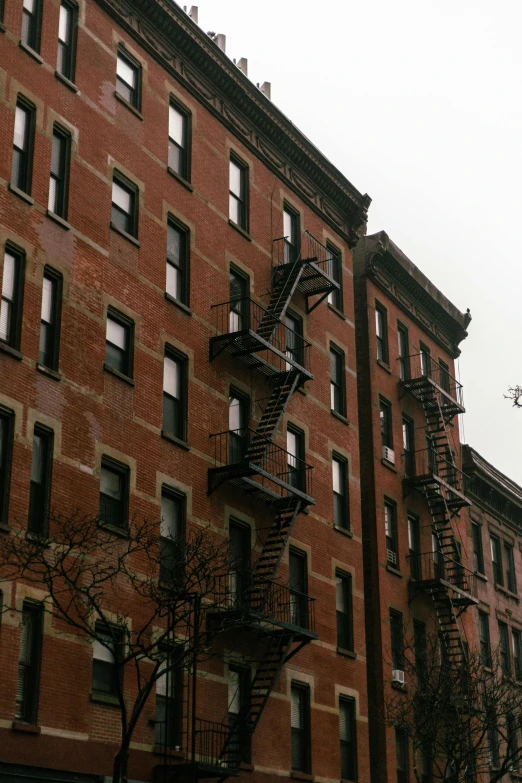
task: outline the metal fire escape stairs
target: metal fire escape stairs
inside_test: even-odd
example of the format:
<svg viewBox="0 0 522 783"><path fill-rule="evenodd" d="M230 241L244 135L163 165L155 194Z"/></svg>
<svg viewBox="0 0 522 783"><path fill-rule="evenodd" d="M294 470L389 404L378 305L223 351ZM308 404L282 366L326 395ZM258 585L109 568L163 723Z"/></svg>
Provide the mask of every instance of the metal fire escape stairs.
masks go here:
<svg viewBox="0 0 522 783"><path fill-rule="evenodd" d="M425 476L417 487L426 497L432 520L432 531L437 543L437 553L441 578L426 581L418 587L421 591L430 595L434 606L448 662L457 664L467 659L466 634L460 617L467 607L477 603L470 582L472 575L459 564L459 534L453 520L460 509L471 504L464 494L453 459L447 426L456 414L464 412L464 408L444 393L437 384L432 383L427 374L412 381L402 381L401 385L421 402L426 420L426 436L430 447L432 464L442 466L441 470L434 469L432 474ZM405 479L405 495L414 482ZM413 595L419 591L414 589Z"/></svg>

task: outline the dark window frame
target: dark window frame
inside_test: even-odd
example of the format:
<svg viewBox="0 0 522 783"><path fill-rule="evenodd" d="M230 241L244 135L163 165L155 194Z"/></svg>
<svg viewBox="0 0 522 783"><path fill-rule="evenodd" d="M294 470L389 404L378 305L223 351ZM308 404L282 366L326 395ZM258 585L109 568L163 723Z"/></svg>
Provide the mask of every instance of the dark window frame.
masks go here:
<svg viewBox="0 0 522 783"><path fill-rule="evenodd" d="M99 516L100 523L105 526L119 530L124 531L128 528L129 516L130 484L130 476L131 472L129 466L104 454L102 457L100 467L100 482L99 501L100 505ZM118 500L119 507L116 514L119 518L119 522L114 522L114 514L111 513L111 519L105 519L103 505L102 497L111 497L102 492L101 483L103 469L119 476L120 480L121 496Z"/></svg>
<svg viewBox="0 0 522 783"><path fill-rule="evenodd" d="M426 687L426 678L428 674L427 645L426 625L423 621L413 620L414 638L414 657L417 686L420 690Z"/></svg>
<svg viewBox="0 0 522 783"><path fill-rule="evenodd" d="M114 169L111 185L111 216L110 227L127 236L137 240L138 236L139 216L139 187L116 169ZM113 201L112 188L115 183L130 195L131 203L131 208L129 212L126 212ZM129 222L128 228L122 227L118 222L118 218L122 216L127 217Z"/></svg>
<svg viewBox="0 0 522 783"><path fill-rule="evenodd" d="M394 568L398 570L399 566L398 536L397 521L397 505L392 499L384 498L384 515L387 562L389 564ZM386 517L386 508L391 509L391 517L390 522L392 530L386 531L387 520ZM394 554L396 557L390 557L390 554Z"/></svg>
<svg viewBox="0 0 522 783"><path fill-rule="evenodd" d="M138 111L141 111L142 93L142 64L128 52L127 48L123 44L119 44L117 51L117 67L119 58L136 73L136 85L133 87L123 80L121 76L118 76L118 66L116 69L116 78L115 91L119 98ZM118 80L130 90L130 97L128 97L118 89Z"/></svg>
<svg viewBox="0 0 522 783"><path fill-rule="evenodd" d="M397 783L406 783L409 779L409 746L407 733L403 730L396 727L395 730L396 757L397 771Z"/></svg>
<svg viewBox="0 0 522 783"><path fill-rule="evenodd" d="M53 126L51 153L51 161L49 185L49 192L48 207L49 211L67 221L68 213L71 151L72 139L71 133L56 122ZM59 168L58 172L53 171L54 138L60 139L64 146L60 153ZM51 190L53 181L56 183L55 198L54 208L51 207Z"/></svg>
<svg viewBox="0 0 522 783"><path fill-rule="evenodd" d="M303 318L292 310L287 308L283 320L285 327L285 354L299 365L304 366L305 361L304 352L304 325ZM287 321L293 322L293 326L298 328L292 328ZM288 340L291 333L291 341ZM293 335L296 335L296 340Z"/></svg>
<svg viewBox="0 0 522 783"><path fill-rule="evenodd" d="M522 632L516 628L512 628L512 640L513 648L512 652L514 673L516 681L522 681Z"/></svg>
<svg viewBox="0 0 522 783"><path fill-rule="evenodd" d="M191 169L192 124L192 112L171 95L169 99L169 112L168 149L167 164L168 170L185 181L190 183ZM170 136L170 110L171 106L182 118L182 134L184 137L184 144L180 145L174 138ZM172 162L171 155L171 144L180 152L180 157L181 163L178 170L170 164Z"/></svg>
<svg viewBox="0 0 522 783"><path fill-rule="evenodd" d="M485 574L482 534L482 527L478 522L472 521L471 525L473 552L474 566L476 573Z"/></svg>
<svg viewBox="0 0 522 783"><path fill-rule="evenodd" d="M392 407L392 403L379 395L379 416L380 420L381 442L381 446L393 450L393 430Z"/></svg>
<svg viewBox="0 0 522 783"><path fill-rule="evenodd" d="M439 369L438 385L448 394L450 394L451 388L451 383L450 368L448 364L443 360L439 357L438 361Z"/></svg>
<svg viewBox="0 0 522 783"><path fill-rule="evenodd" d="M22 94L18 94L15 109L15 122L16 124L16 109L19 108L25 112L27 117L23 147L15 147L15 124L13 127L12 163L11 168L10 183L14 187L30 196L32 187L34 149L36 122L36 108L34 104L27 99ZM15 180L14 173L15 150L20 152L20 164L18 170L18 176Z"/></svg>
<svg viewBox="0 0 522 783"><path fill-rule="evenodd" d="M156 679L155 710L155 742L157 746L164 748L179 749L182 743L183 702L184 672L182 664L176 665L165 674L161 675ZM171 665L168 661L180 653L175 644L170 648L163 649L166 654L167 668ZM159 693L159 685L163 675L166 679L165 694ZM161 721L158 717L159 713L165 715L165 720Z"/></svg>
<svg viewBox="0 0 522 783"><path fill-rule="evenodd" d="M289 579L290 601L290 623L300 628L308 629L308 560L307 553L294 547L290 547L289 552ZM292 564L297 565L297 569L292 567Z"/></svg>
<svg viewBox="0 0 522 783"><path fill-rule="evenodd" d="M11 304L11 315L9 321L9 333L6 340L0 338L0 342L3 342L18 351L20 347L25 285L25 271L26 259L25 252L11 243L7 242L4 249L4 254L2 268L2 281L0 281L0 297L3 286L3 276L5 272L5 257L7 253L14 258L14 275L13 298L10 300Z"/></svg>
<svg viewBox="0 0 522 783"><path fill-rule="evenodd" d="M69 0L61 0L60 5L60 10L62 6L68 9L71 15L70 20L69 41L62 41L58 32L58 44L56 72L74 84L76 61L77 35L78 25L78 4ZM61 44L67 53L66 56L67 66L60 69L60 58Z"/></svg>
<svg viewBox="0 0 522 783"><path fill-rule="evenodd" d="M167 280L166 281L165 290L169 297L187 306L189 305L190 295L190 229L181 223L169 213L167 224L167 231L166 276L168 280L168 266L173 267L179 278L178 297L168 291ZM175 259L169 255L169 229L172 229L178 233L180 237L179 250L179 259Z"/></svg>
<svg viewBox="0 0 522 783"><path fill-rule="evenodd" d="M230 517L228 526L229 572L230 596L233 604L237 607L244 607L248 594L248 589L250 585L251 573L252 541L252 531L249 525L234 517ZM239 544L236 552L233 547Z"/></svg>
<svg viewBox="0 0 522 783"><path fill-rule="evenodd" d="M375 303L375 323L376 345L376 356L377 360L382 362L387 365L389 364L389 344L388 325L387 310L381 303L376 300ZM380 336L379 331L383 331Z"/></svg>
<svg viewBox="0 0 522 783"><path fill-rule="evenodd" d="M306 488L306 470L305 465L306 443L306 438L304 430L289 422L287 425L287 438L286 443L287 449L287 470L286 477L287 483L296 489L304 492ZM296 449L297 453L292 456L288 450L288 433L290 432L296 436ZM294 455L297 460L297 465L293 467L290 458Z"/></svg>
<svg viewBox="0 0 522 783"><path fill-rule="evenodd" d="M330 402L331 410L344 417L346 416L346 370L345 355L344 351L330 341L329 351L330 361ZM340 373L340 378L335 377Z"/></svg>
<svg viewBox="0 0 522 783"><path fill-rule="evenodd" d="M419 346L419 358L420 366L419 368L422 376L430 377L432 370L432 359L430 347L420 341Z"/></svg>
<svg viewBox="0 0 522 783"><path fill-rule="evenodd" d="M231 732L229 748L229 754L236 762L250 764L251 762L251 733L238 723L238 716L247 713L251 700L251 690L252 678L250 666L242 665L230 662L228 668L229 673L233 672L238 675L239 711L235 712L230 711L231 701L228 702L227 712L228 718L228 723L231 728ZM230 678L228 678L227 684L230 694Z"/></svg>
<svg viewBox="0 0 522 783"><path fill-rule="evenodd" d="M333 516L334 526L338 527L344 530L350 530L350 499L349 476L349 463L347 458L334 451L332 454L332 481L333 503ZM343 491L340 493L335 492L334 477L334 470L333 468L334 462L340 465L340 483Z"/></svg>
<svg viewBox="0 0 522 783"><path fill-rule="evenodd" d="M52 283L51 304L51 322L44 322L41 313L40 328L40 343L38 360L40 364L55 371L58 371L61 328L62 295L63 289L63 277L61 273L47 265L44 268L43 280L48 280ZM48 323L50 328L49 331L50 337L45 341L50 343L43 353L42 344L42 331L44 323ZM42 305L43 303L43 287L42 289Z"/></svg>
<svg viewBox="0 0 522 783"><path fill-rule="evenodd" d="M107 310L106 325L106 349L104 365L105 369L109 368L129 379L133 379L134 359L134 321L110 305ZM107 336L108 326L109 319L110 320L124 328L126 348L121 349L109 340ZM107 344L113 346L120 351L123 358L122 370L111 362L107 352Z"/></svg>
<svg viewBox="0 0 522 783"><path fill-rule="evenodd" d="M249 439L247 433L251 415L252 402L249 395L233 386L230 386L229 391L228 423L229 433L229 460L231 465L243 461L246 455ZM238 400L239 421L240 427L231 429L230 413L232 400Z"/></svg>
<svg viewBox="0 0 522 783"><path fill-rule="evenodd" d="M161 490L161 501L164 497L174 501L178 504L180 518L179 522L180 526L179 535L175 537L171 537L163 536L160 525L160 581L166 584L181 585L184 574L176 572L172 564L172 560L179 563L180 561L179 555L185 541L186 531L186 517L187 499L185 494L178 490L168 485L163 484ZM168 564L169 560L171 564L169 568Z"/></svg>
<svg viewBox="0 0 522 783"><path fill-rule="evenodd" d="M508 677L511 673L511 659L509 639L509 631L508 624L502 620L498 620L499 650L500 663L502 671Z"/></svg>
<svg viewBox="0 0 522 783"><path fill-rule="evenodd" d="M22 676L24 681L22 688L23 692L22 709L20 713L16 709L15 720L32 725L37 725L42 651L43 635L43 608L42 603L27 599L23 601L22 618L22 623L28 614L31 618L32 627L30 631L31 635L30 646L30 661L24 664L21 659L21 643L19 652L17 690L20 686L21 668L25 666L26 670ZM21 634L24 632L21 627Z"/></svg>
<svg viewBox="0 0 522 783"><path fill-rule="evenodd" d="M414 475L415 467L415 427L414 422L410 417L403 413L402 416L402 434L404 461L404 469L405 477L410 477ZM407 441L409 441L409 448L407 448Z"/></svg>
<svg viewBox="0 0 522 783"><path fill-rule="evenodd" d="M341 694L339 698L340 741L340 773L341 780L346 780L356 782L358 778L357 761L357 728L356 705L355 699ZM343 739L341 727L343 709L345 709L349 717L343 719L348 728L349 739Z"/></svg>
<svg viewBox="0 0 522 783"><path fill-rule="evenodd" d="M28 13L23 5L22 14L22 24L20 40L22 44L38 54L40 53L41 43L42 22L43 10L43 0L34 0L36 10L32 13ZM34 25L30 36L25 36L25 26L24 21L28 16L30 19L29 23Z"/></svg>
<svg viewBox="0 0 522 783"><path fill-rule="evenodd" d="M409 380L410 376L409 342L409 331L407 327L399 321L397 321L398 347L399 371L399 376L402 381ZM401 344L401 335L403 335L405 342L405 355L401 351L402 346Z"/></svg>
<svg viewBox="0 0 522 783"><path fill-rule="evenodd" d="M286 200L283 204L283 232L284 230L284 214L285 212L290 216L291 220L292 232L295 233L295 243L288 242L285 234L284 243L284 263L294 263L299 257L301 249L300 234L300 223L301 219L300 215Z"/></svg>
<svg viewBox="0 0 522 783"><path fill-rule="evenodd" d="M291 768L293 772L300 772L304 774L310 774L311 770L311 726L310 703L310 689L309 685L292 680L290 689L292 702L294 693L299 693L299 722L302 724L298 727L291 726L291 755L292 759ZM297 754L299 754L299 758L297 761ZM295 747L298 743L299 747Z"/></svg>
<svg viewBox="0 0 522 783"><path fill-rule="evenodd" d="M336 569L335 573L336 587L336 640L338 650L354 652L354 629L353 606L353 577L351 573ZM341 586L343 609L338 609L338 588L340 584Z"/></svg>
<svg viewBox="0 0 522 783"><path fill-rule="evenodd" d="M500 537L494 534L490 534L491 550L491 555L494 583L500 586L504 585L502 554L502 550Z"/></svg>
<svg viewBox="0 0 522 783"><path fill-rule="evenodd" d="M30 486L30 494L28 516L28 531L37 535L46 536L48 531L51 492L54 449L54 431L38 422L34 424ZM33 472L35 452L34 443L36 437L41 438L43 442L42 460L42 478L38 482L33 479Z"/></svg>
<svg viewBox="0 0 522 783"><path fill-rule="evenodd" d="M249 166L233 152L230 152L229 163L229 218L233 224L238 226L244 231L248 233L249 229ZM231 180L230 171L231 165L235 165L238 169L240 174L240 195L234 193L231 188ZM238 203L238 213L239 221L236 221L232 218L230 204L232 198Z"/></svg>
<svg viewBox="0 0 522 783"><path fill-rule="evenodd" d="M231 264L229 271L229 304L230 308L228 330L231 333L249 328L250 322L250 277L237 267ZM233 290L234 286L241 288L242 296L236 296ZM237 326L241 327L238 329L234 328Z"/></svg>
<svg viewBox="0 0 522 783"><path fill-rule="evenodd" d="M163 392L162 433L181 442L186 443L188 438L188 390L189 358L170 344L165 344L164 351L164 368L166 358L178 364L179 373L180 399L165 391L165 384L163 381ZM176 426L172 429L167 429L165 425L169 418L166 414L167 404L170 404L169 415L175 422Z"/></svg>
<svg viewBox="0 0 522 783"><path fill-rule="evenodd" d="M517 592L517 588L516 571L514 555L514 546L510 543L504 540L505 571L506 581L506 587L511 593L516 594Z"/></svg>
<svg viewBox="0 0 522 783"><path fill-rule="evenodd" d="M14 437L15 412L7 407L0 405L0 436L1 440L0 447L0 453L2 461L0 463L0 526L8 526L8 517L10 493L10 485L12 468Z"/></svg>
<svg viewBox="0 0 522 783"><path fill-rule="evenodd" d="M402 613L394 609L389 609L390 635L390 645L392 664L392 670L404 670L404 640L403 636L404 630L404 619Z"/></svg>
<svg viewBox="0 0 522 783"><path fill-rule="evenodd" d="M483 666L491 668L492 664L491 645L489 623L489 614L478 609L479 639L480 659Z"/></svg>
<svg viewBox="0 0 522 783"><path fill-rule="evenodd" d="M408 510L407 515L408 541L410 564L410 575L412 579L419 580L421 577L422 568L421 559L420 532L420 521L418 515ZM412 542L414 546L412 548Z"/></svg>
<svg viewBox="0 0 522 783"><path fill-rule="evenodd" d="M104 636L112 638L113 648L112 654L114 658L112 675L112 685L111 689L95 688L95 680L96 662L103 659L96 658L93 651L91 681L91 687L92 693L96 695L117 696L118 686L118 676L120 679L120 687L123 685L122 680L123 674L122 667L118 662L121 658L124 641L124 633L122 628L112 625L108 628L106 624L102 622L96 622L96 631L97 637ZM99 638L94 638L101 646L105 647L99 640ZM104 669L108 669L107 664ZM108 664L105 660L103 663Z"/></svg>
<svg viewBox="0 0 522 783"><path fill-rule="evenodd" d="M343 267L341 250L327 240L326 247L330 255L330 265L331 277L339 284L339 288L329 292L328 297L328 304L336 309L340 313L344 313L343 280L343 275L342 273Z"/></svg>

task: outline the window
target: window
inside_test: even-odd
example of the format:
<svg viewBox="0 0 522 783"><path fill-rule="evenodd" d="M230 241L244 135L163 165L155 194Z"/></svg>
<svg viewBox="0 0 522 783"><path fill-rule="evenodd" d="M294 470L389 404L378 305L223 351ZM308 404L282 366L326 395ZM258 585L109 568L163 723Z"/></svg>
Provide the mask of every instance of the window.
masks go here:
<svg viewBox="0 0 522 783"><path fill-rule="evenodd" d="M508 633L508 625L500 620L498 623L499 641L500 663L502 671L506 675L510 675L510 655Z"/></svg>
<svg viewBox="0 0 522 783"><path fill-rule="evenodd" d="M328 273L339 286L328 294L328 303L341 312L343 311L342 271L342 257L340 251L329 243L327 243L327 249L329 254Z"/></svg>
<svg viewBox="0 0 522 783"><path fill-rule="evenodd" d="M285 355L294 363L304 366L304 354L303 323L300 317L287 311L284 317L284 321L286 328L285 341L286 339ZM288 361L285 368L288 370L293 366Z"/></svg>
<svg viewBox="0 0 522 783"><path fill-rule="evenodd" d="M166 292L175 299L188 306L189 296L189 235L188 230L173 222L169 221L167 228L167 252L166 275Z"/></svg>
<svg viewBox="0 0 522 783"><path fill-rule="evenodd" d="M500 765L500 760L498 734L498 729L496 716L490 716L487 729L490 765L492 769L498 769Z"/></svg>
<svg viewBox="0 0 522 783"><path fill-rule="evenodd" d="M492 663L491 656L491 650L489 628L489 618L488 614L479 610L478 614L479 620L479 631L480 653L480 659L483 666L491 667Z"/></svg>
<svg viewBox="0 0 522 783"><path fill-rule="evenodd" d="M420 526L418 517L411 513L408 513L408 532L409 552L410 574L412 579L420 580L421 576L421 562L420 539Z"/></svg>
<svg viewBox="0 0 522 783"><path fill-rule="evenodd" d="M429 376L431 373L431 358L430 349L424 344L420 342L420 368L422 376Z"/></svg>
<svg viewBox="0 0 522 783"><path fill-rule="evenodd" d="M339 696L340 737L341 779L352 781L357 781L357 753L356 730L356 722L355 699Z"/></svg>
<svg viewBox="0 0 522 783"><path fill-rule="evenodd" d="M382 305L376 303L375 307L376 329L377 351L377 359L382 362L388 364L389 359L388 342L387 311Z"/></svg>
<svg viewBox="0 0 522 783"><path fill-rule="evenodd" d="M57 71L70 81L74 81L76 39L77 21L77 6L62 0L60 7L58 39Z"/></svg>
<svg viewBox="0 0 522 783"><path fill-rule="evenodd" d="M115 462L104 456L101 465L100 496L100 507L99 516L101 521L118 528L125 528L128 520L128 503L129 471L128 467Z"/></svg>
<svg viewBox="0 0 522 783"><path fill-rule="evenodd" d="M287 427L287 482L296 489L301 491L305 491L306 474L304 461L305 445L304 433L300 429Z"/></svg>
<svg viewBox="0 0 522 783"><path fill-rule="evenodd" d="M4 256L0 310L0 339L13 348L18 349L20 345L20 333L22 316L23 294L23 285L25 261L24 255L7 246Z"/></svg>
<svg viewBox="0 0 522 783"><path fill-rule="evenodd" d="M53 446L53 432L35 425L33 439L33 444L30 489L28 528L30 532L44 535L47 531L51 482Z"/></svg>
<svg viewBox="0 0 522 783"><path fill-rule="evenodd" d="M508 590L513 593L517 593L516 577L514 557L514 547L506 542L504 544L506 575L506 585Z"/></svg>
<svg viewBox="0 0 522 783"><path fill-rule="evenodd" d="M42 5L41 0L23 0L22 30L21 37L22 43L39 53L40 47L40 33L41 23Z"/></svg>
<svg viewBox="0 0 522 783"><path fill-rule="evenodd" d="M439 358L439 384L444 391L448 394L450 394L450 380L449 367L443 360Z"/></svg>
<svg viewBox="0 0 522 783"><path fill-rule="evenodd" d="M330 395L331 409L336 412L344 416L346 412L346 404L344 383L345 379L345 369L344 352L331 344L330 351Z"/></svg>
<svg viewBox="0 0 522 783"><path fill-rule="evenodd" d="M138 225L138 195L137 188L127 181L124 182L115 172L113 176L112 193L112 201L111 226L133 237L137 237Z"/></svg>
<svg viewBox="0 0 522 783"><path fill-rule="evenodd" d="M183 677L183 670L181 665L176 665L177 651L176 648L166 653L166 657L159 666L156 684L155 742L158 746L169 748L180 751L182 742Z"/></svg>
<svg viewBox="0 0 522 783"><path fill-rule="evenodd" d="M106 336L106 350L105 365L130 378L132 377L133 367L133 323L124 316L111 308L109 308L107 313Z"/></svg>
<svg viewBox="0 0 522 783"><path fill-rule="evenodd" d="M522 642L521 631L512 628L512 636L513 658L515 677L518 681L522 680Z"/></svg>
<svg viewBox="0 0 522 783"><path fill-rule="evenodd" d="M472 522L471 526L473 547L473 558L474 570L480 574L484 574L484 563L482 541L482 534L481 527L478 523Z"/></svg>
<svg viewBox="0 0 522 783"><path fill-rule="evenodd" d="M397 529L396 520L396 505L388 501L384 501L385 532L387 555L387 562L394 567L398 567Z"/></svg>
<svg viewBox="0 0 522 783"><path fill-rule="evenodd" d="M517 721L513 713L507 712L506 717L507 747L506 752L507 759L511 761L510 767L514 772L518 771L520 762L519 751L519 742Z"/></svg>
<svg viewBox="0 0 522 783"><path fill-rule="evenodd" d="M307 561L305 553L295 550L290 550L289 555L289 574L290 596L290 623L301 628L308 628L307 575Z"/></svg>
<svg viewBox="0 0 522 783"><path fill-rule="evenodd" d="M352 589L352 575L336 571L336 618L337 640L337 647L342 650L353 651L354 647L353 630Z"/></svg>
<svg viewBox="0 0 522 783"><path fill-rule="evenodd" d="M249 278L231 267L230 270L230 299L229 332L243 331L241 330L248 328L249 318Z"/></svg>
<svg viewBox="0 0 522 783"><path fill-rule="evenodd" d="M34 141L34 122L35 108L19 97L16 106L15 117L11 179L11 184L25 193L30 194L31 190L33 149Z"/></svg>
<svg viewBox="0 0 522 783"><path fill-rule="evenodd" d="M408 779L408 744L407 735L404 730L396 728L395 731L396 752L397 774L397 783L407 783Z"/></svg>
<svg viewBox="0 0 522 783"><path fill-rule="evenodd" d="M118 661L120 657L123 638L121 630L116 628L107 629L104 625L96 625L96 637L93 646L92 691L109 695L117 696L119 671Z"/></svg>
<svg viewBox="0 0 522 783"><path fill-rule="evenodd" d="M163 432L182 441L186 441L187 435L187 358L166 347L164 362L163 401L163 421L162 428Z"/></svg>
<svg viewBox="0 0 522 783"><path fill-rule="evenodd" d="M392 670L403 670L403 618L401 613L390 609L390 624L391 644L392 666Z"/></svg>
<svg viewBox="0 0 522 783"><path fill-rule="evenodd" d="M229 164L229 219L246 231L248 230L248 168L232 155Z"/></svg>
<svg viewBox="0 0 522 783"><path fill-rule="evenodd" d="M247 667L229 665L228 676L228 723L232 730L230 736L228 748L229 758L237 762L250 763L251 757L251 734L242 721L250 706L251 672Z"/></svg>
<svg viewBox="0 0 522 783"><path fill-rule="evenodd" d="M163 488L161 499L160 550L160 581L179 584L181 580L183 567L182 552L182 547L184 539L185 521L185 496L167 488Z"/></svg>
<svg viewBox="0 0 522 783"><path fill-rule="evenodd" d="M421 690L426 687L427 667L427 648L426 627L424 623L414 620L413 624L414 632L414 647L415 669L417 687Z"/></svg>
<svg viewBox="0 0 522 783"><path fill-rule="evenodd" d="M502 587L504 583L503 577L502 560L500 541L497 536L491 535L491 553L493 570L494 582Z"/></svg>
<svg viewBox="0 0 522 783"><path fill-rule="evenodd" d="M141 66L133 59L129 55L125 54L120 50L117 57L116 93L136 109L140 109L141 95L140 97L141 83Z"/></svg>
<svg viewBox="0 0 522 783"><path fill-rule="evenodd" d="M250 413L250 402L249 398L231 389L229 399L229 456L230 464L241 462L245 458L248 441L247 437L248 431L248 424Z"/></svg>
<svg viewBox="0 0 522 783"><path fill-rule="evenodd" d="M230 591L232 603L237 604L245 600L250 580L251 554L251 532L249 527L230 520L229 531L229 549L230 571Z"/></svg>
<svg viewBox="0 0 522 783"><path fill-rule="evenodd" d="M390 449L393 447L392 426L392 412L391 403L381 398L380 399L380 420L381 438L382 446Z"/></svg>
<svg viewBox="0 0 522 783"><path fill-rule="evenodd" d="M190 114L177 105L171 102L169 106L169 134L168 157L168 168L184 179L188 181L190 176L189 168L190 160Z"/></svg>
<svg viewBox="0 0 522 783"><path fill-rule="evenodd" d="M404 465L405 477L410 477L415 475L415 456L414 433L414 422L408 417L403 414L402 421L403 444L404 454Z"/></svg>
<svg viewBox="0 0 522 783"><path fill-rule="evenodd" d="M334 521L334 525L345 530L349 530L349 505L348 482L348 464L346 460L335 455L332 458L332 472Z"/></svg>
<svg viewBox="0 0 522 783"><path fill-rule="evenodd" d="M409 348L409 336L408 329L400 323L397 324L398 338L399 372L400 380L404 381L409 379L410 375Z"/></svg>
<svg viewBox="0 0 522 783"><path fill-rule="evenodd" d="M0 524L8 525L8 507L12 452L14 428L14 412L0 407Z"/></svg>
<svg viewBox="0 0 522 783"><path fill-rule="evenodd" d="M283 211L284 254L284 263L292 263L296 261L299 255L299 218L298 214L285 205Z"/></svg>
<svg viewBox="0 0 522 783"><path fill-rule="evenodd" d="M62 286L62 276L47 266L44 271L42 294L39 348L39 364L54 370L58 370L58 364Z"/></svg>
<svg viewBox="0 0 522 783"><path fill-rule="evenodd" d="M292 682L291 687L291 744L292 770L298 772L309 773L311 768L310 762L310 694L308 686Z"/></svg>
<svg viewBox="0 0 522 783"><path fill-rule="evenodd" d="M48 207L48 210L65 219L67 218L68 206L68 192L70 144L71 139L70 134L62 130L55 125L53 131Z"/></svg>
<svg viewBox="0 0 522 783"><path fill-rule="evenodd" d="M20 632L20 648L16 696L15 719L24 722L35 725L37 721L41 651L43 610L41 604L26 600L23 604Z"/></svg>

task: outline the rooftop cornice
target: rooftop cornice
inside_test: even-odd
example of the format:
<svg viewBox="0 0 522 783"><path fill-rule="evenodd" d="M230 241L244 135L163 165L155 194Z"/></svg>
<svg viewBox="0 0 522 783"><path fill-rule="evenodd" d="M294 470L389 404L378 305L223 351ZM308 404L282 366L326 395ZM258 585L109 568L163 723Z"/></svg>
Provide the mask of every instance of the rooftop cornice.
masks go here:
<svg viewBox="0 0 522 783"><path fill-rule="evenodd" d="M357 190L349 181L235 65L208 35L176 4L167 0L97 0L161 65L210 110L245 144L276 173L333 228L353 247L365 232L367 212L371 199Z"/></svg>
<svg viewBox="0 0 522 783"><path fill-rule="evenodd" d="M466 473L475 472L483 478L496 489L505 495L508 495L510 500L522 509L522 487L521 487L489 463L474 449L470 445L462 444L463 468Z"/></svg>

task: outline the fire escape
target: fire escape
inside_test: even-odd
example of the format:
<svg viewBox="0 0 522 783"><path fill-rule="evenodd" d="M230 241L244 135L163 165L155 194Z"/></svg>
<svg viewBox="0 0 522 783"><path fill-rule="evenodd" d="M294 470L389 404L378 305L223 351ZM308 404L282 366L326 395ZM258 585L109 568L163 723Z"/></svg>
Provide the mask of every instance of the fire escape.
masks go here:
<svg viewBox="0 0 522 783"><path fill-rule="evenodd" d="M210 339L210 362L225 352L264 377L268 392L263 401L261 416L240 429L224 431L210 436L214 451L214 466L208 470L208 494L225 484L231 484L257 500L266 502L273 518L259 555L252 561L250 569L216 578L216 605L207 618L207 631L210 637L238 632L255 641L257 667L249 686L248 696L232 721L220 722L200 719L197 715L195 680L196 672L192 670L192 695L187 698L183 749L162 748L163 765L156 779L162 783L183 779L217 778L221 781L238 774L244 748L248 746L284 664L316 636L314 628L314 604L310 597L276 581L277 572L298 514L315 502L312 495L311 468L298 454L287 451L275 440L279 425L295 391L313 377L309 369L309 344L289 326L284 315L295 293L305 296L307 312L311 312L338 286L331 274L331 256L327 248L305 231L297 258L292 258L285 238L273 241L275 261L269 303L264 307L248 296L213 306L216 319L216 335ZM183 754L185 762L177 763L176 756Z"/></svg>
<svg viewBox="0 0 522 783"><path fill-rule="evenodd" d="M419 593L429 595L433 601L441 635L449 662L457 662L467 659L467 648L465 634L460 617L467 607L478 603L474 573L463 565L460 537L454 520L460 509L471 504L464 494L464 476L457 466L451 447L448 426L455 416L465 412L462 395L462 386L449 374L448 369L425 352L410 356L410 371L407 378L400 382L400 395L408 392L421 403L426 421L426 449L403 454L405 475L403 484L405 496L414 488L423 494L428 504L432 521L432 552L411 555L410 560L411 578L410 587L411 600Z"/></svg>

